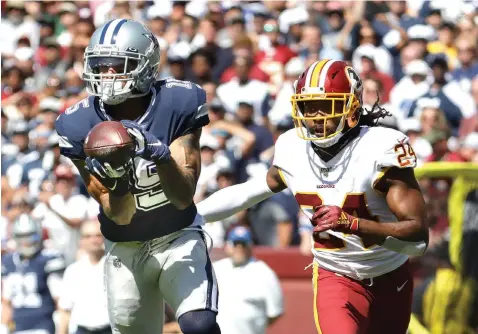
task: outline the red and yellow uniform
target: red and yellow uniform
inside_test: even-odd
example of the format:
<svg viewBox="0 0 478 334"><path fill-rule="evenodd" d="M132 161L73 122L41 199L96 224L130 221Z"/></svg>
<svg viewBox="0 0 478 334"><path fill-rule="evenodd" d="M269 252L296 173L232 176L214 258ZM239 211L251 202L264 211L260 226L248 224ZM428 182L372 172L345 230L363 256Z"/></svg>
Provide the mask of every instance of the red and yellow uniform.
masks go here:
<svg viewBox="0 0 478 334"><path fill-rule="evenodd" d="M335 134L324 133L323 142L328 140L335 145L346 127L341 122L348 122L348 118L361 104L360 95L355 95L350 87L361 90L361 83L353 68L344 67L344 63L330 60L314 63L296 84L295 109L293 116L297 127L280 136L276 142L274 164L279 170L284 182L293 193L304 214L311 218L314 212L313 208L322 205L334 205L342 207L344 211L353 216L374 221L393 222L398 220L388 207L385 196L376 189L375 185L390 167L411 168L416 167L416 157L404 134L391 129L379 127L361 127L357 136L349 141L332 159L324 162L314 150L314 137L302 121L307 118L301 115L300 102L323 96L334 101L337 106L342 106L327 118L343 117ZM412 292L412 279L408 266L408 256L376 245L370 238L328 230L314 237L314 314L318 332L325 334L360 334L405 333L410 319ZM348 123L351 128L356 125Z"/></svg>

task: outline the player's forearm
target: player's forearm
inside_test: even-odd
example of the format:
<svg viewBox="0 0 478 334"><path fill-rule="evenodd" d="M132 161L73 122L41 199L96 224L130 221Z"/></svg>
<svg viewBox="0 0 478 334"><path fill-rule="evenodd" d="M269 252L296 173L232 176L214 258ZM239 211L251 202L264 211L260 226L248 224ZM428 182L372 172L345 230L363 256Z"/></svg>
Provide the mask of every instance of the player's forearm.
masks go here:
<svg viewBox="0 0 478 334"><path fill-rule="evenodd" d="M100 195L100 204L106 216L117 224L120 225L128 225L136 211L136 207L135 200L132 194L130 192L124 196L119 197L115 196L110 193Z"/></svg>
<svg viewBox="0 0 478 334"><path fill-rule="evenodd" d="M181 210L185 209L192 203L196 188L196 184L197 180L196 176L196 172L190 165L179 166L173 158L166 163L161 164L157 164L157 169L158 173L164 193L170 202L176 207Z"/></svg>
<svg viewBox="0 0 478 334"><path fill-rule="evenodd" d="M395 222L377 222L363 219L359 219L358 231L362 234L384 237L390 236L400 240L412 242L424 241L428 244L428 230L425 225L421 221L420 219L412 219Z"/></svg>
<svg viewBox="0 0 478 334"><path fill-rule="evenodd" d="M208 223L222 220L250 207L274 195L274 193L269 187L265 178L257 177L246 182L225 188L218 191L203 201L197 204L198 213L202 215Z"/></svg>
<svg viewBox="0 0 478 334"><path fill-rule="evenodd" d="M359 224L359 228L358 233L375 237L381 239L381 241L377 243L386 249L411 256L422 256L428 245L428 228L418 220L405 220L397 222L383 222L379 223L372 221L360 219Z"/></svg>

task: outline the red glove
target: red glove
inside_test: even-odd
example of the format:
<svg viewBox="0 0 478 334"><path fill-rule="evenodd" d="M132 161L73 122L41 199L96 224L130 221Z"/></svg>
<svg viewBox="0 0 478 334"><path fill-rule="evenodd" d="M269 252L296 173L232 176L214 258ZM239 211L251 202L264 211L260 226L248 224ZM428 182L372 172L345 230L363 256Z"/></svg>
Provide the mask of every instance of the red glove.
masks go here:
<svg viewBox="0 0 478 334"><path fill-rule="evenodd" d="M315 232L319 233L330 229L334 231L345 233L353 233L358 231L359 225L359 218L350 215L345 212L341 208L337 206L327 205L322 205L314 208L315 212L311 220L311 222L314 227L314 234Z"/></svg>

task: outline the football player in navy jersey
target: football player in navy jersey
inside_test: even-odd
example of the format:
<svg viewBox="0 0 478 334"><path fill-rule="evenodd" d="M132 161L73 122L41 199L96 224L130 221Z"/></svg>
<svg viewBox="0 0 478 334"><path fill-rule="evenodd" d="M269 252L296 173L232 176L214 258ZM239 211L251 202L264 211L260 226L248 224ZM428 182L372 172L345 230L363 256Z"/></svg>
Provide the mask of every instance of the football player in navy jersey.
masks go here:
<svg viewBox="0 0 478 334"><path fill-rule="evenodd" d="M27 214L23 214L13 223L12 234L16 244L16 251L2 256L2 324L15 333L55 334L55 327L52 316L56 308L56 301L61 283L62 274L65 268L65 261L58 252L42 248L42 232L39 224Z"/></svg>
<svg viewBox="0 0 478 334"><path fill-rule="evenodd" d="M108 22L95 31L85 52L83 77L90 97L65 111L56 121L56 129L60 137L61 153L71 159L77 167L90 193L100 205L99 218L107 252L105 275L110 319L114 333L161 333L165 301L174 309L183 333L221 333L216 321L218 289L201 226L203 219L197 213L193 198L201 166L199 143L201 128L209 122L204 91L194 83L169 79L156 81L161 53L156 38L144 25L133 20L117 19ZM115 166L86 157L83 148L88 133L96 124L108 120L121 121L136 142L136 157L123 165Z"/></svg>

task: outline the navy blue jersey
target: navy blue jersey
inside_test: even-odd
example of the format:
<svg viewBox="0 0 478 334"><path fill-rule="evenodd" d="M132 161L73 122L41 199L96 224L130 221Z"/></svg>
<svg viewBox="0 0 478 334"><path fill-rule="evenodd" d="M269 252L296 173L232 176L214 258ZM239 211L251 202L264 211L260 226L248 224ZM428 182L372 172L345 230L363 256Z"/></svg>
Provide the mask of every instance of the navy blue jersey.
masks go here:
<svg viewBox="0 0 478 334"><path fill-rule="evenodd" d="M50 333L55 334L55 327L52 317L55 310L55 304L47 282L50 275L54 273L62 273L65 268L65 264L64 260L58 252L44 249L40 251L29 260L22 259L18 253L11 253L2 257L2 265L3 297L10 301L13 309L13 319L15 326L15 331L38 330L45 330Z"/></svg>
<svg viewBox="0 0 478 334"><path fill-rule="evenodd" d="M134 185L131 191L136 201L136 212L129 225L117 225L106 216L100 207L99 218L103 235L108 239L115 242L126 241L145 241L172 233L192 224L197 212L194 202L186 209L180 210L170 203L163 192L154 162L137 157L135 161L132 176ZM209 123L208 113L205 107L206 96L204 90L195 84L188 82L171 79L167 79L156 82L152 89L153 96L150 105L143 115L135 121L153 134L166 145L170 145L174 140L198 129ZM62 154L72 159L85 159L85 154L83 148L84 140L91 129L100 122L114 119L104 109L99 98L95 97L89 97L59 116L56 122L56 129L60 137L60 148Z"/></svg>

